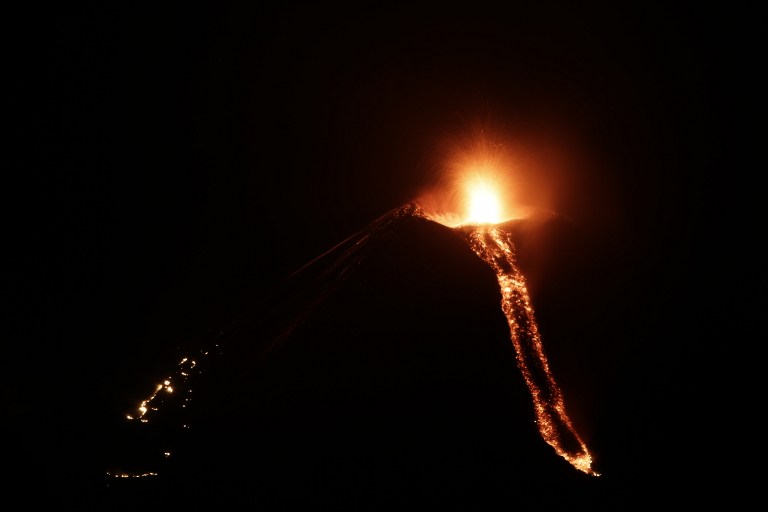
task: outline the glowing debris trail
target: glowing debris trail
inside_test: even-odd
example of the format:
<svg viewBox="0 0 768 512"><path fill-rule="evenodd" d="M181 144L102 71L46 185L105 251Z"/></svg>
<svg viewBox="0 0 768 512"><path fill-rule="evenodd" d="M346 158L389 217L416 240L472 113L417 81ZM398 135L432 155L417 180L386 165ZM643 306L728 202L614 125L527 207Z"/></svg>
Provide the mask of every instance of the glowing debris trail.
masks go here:
<svg viewBox="0 0 768 512"><path fill-rule="evenodd" d="M562 457L579 470L589 475L600 476L591 468L592 458L586 446L573 427L566 413L562 394L551 373L544 352L524 278L515 262L514 246L508 234L494 225L485 224L466 226L461 229L473 251L494 270L501 288L503 312L507 318L511 333L511 340L515 348L517 364L532 395L538 428L542 437Z"/></svg>

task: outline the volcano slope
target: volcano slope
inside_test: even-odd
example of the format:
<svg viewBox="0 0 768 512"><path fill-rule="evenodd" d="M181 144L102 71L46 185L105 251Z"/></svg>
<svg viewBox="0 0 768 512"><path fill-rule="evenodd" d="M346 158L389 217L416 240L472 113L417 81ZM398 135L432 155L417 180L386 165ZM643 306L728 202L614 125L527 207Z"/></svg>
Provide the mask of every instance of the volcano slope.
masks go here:
<svg viewBox="0 0 768 512"><path fill-rule="evenodd" d="M116 479L104 497L110 504L142 501L171 506L257 506L269 510L312 507L381 510L416 505L466 509L507 507L531 509L569 508L585 500L598 509L612 501L602 478L579 473L544 442L536 427L531 395L516 364L508 323L501 309L499 285L491 268L474 254L460 232L424 218L414 204L391 211L293 274L252 305L253 314L218 332L206 350L217 353L199 366L200 376L183 391L194 397L189 408L165 403L148 423L114 435L117 458L158 474L142 479ZM554 217L544 222L513 221L505 225L522 250L519 261L524 274L528 269L536 281L549 270L560 276L564 271L536 261L544 240L548 249L573 250L578 246L565 220ZM567 288L548 294L552 302L567 294ZM533 289L534 304L541 301Z"/></svg>

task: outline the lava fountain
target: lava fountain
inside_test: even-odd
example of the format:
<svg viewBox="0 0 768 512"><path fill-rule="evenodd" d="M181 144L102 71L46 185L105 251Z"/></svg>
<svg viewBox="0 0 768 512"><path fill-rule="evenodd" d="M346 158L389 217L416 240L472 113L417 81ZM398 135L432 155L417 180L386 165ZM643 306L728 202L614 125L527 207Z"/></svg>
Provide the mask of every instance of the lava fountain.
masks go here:
<svg viewBox="0 0 768 512"><path fill-rule="evenodd" d="M532 397L537 427L544 441L575 468L589 475L600 476L592 467L592 456L567 415L563 395L549 367L524 277L518 266L511 234L503 229L503 223L514 217L504 215L500 196L498 175L493 165L481 152L474 161L481 161L481 165L470 169L458 183L464 187L465 199L461 202L465 212L463 216L429 213L423 208L418 211L426 218L438 222L459 231L472 249L495 273L501 290L501 307L510 328L510 337L516 353L516 361Z"/></svg>

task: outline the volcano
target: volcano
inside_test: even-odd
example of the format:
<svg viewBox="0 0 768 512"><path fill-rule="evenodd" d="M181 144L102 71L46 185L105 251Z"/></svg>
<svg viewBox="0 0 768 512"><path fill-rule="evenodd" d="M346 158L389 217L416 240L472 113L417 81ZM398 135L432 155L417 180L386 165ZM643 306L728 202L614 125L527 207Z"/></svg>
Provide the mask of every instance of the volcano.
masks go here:
<svg viewBox="0 0 768 512"><path fill-rule="evenodd" d="M530 509L570 508L587 499L592 509L608 503L603 481L576 470L543 441L537 427L530 393L517 365L499 284L493 270L473 252L460 230L447 227L422 216L417 204L408 204L387 213L287 277L250 307L251 314L212 334L189 353L133 416L112 435L104 497L107 505L144 502L176 507L257 506L264 510L319 508L323 509L388 510L409 506L487 509L501 506ZM520 267L537 274L533 248L543 240L576 252L578 244L567 221L555 215L546 219L509 221L502 226L519 249Z"/></svg>

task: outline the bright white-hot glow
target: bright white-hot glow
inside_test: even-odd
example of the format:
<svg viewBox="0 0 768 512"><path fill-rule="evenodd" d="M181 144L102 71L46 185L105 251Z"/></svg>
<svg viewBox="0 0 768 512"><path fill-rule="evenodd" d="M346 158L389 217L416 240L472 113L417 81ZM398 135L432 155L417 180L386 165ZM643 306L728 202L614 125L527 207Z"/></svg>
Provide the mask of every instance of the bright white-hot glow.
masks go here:
<svg viewBox="0 0 768 512"><path fill-rule="evenodd" d="M422 210L434 220L450 227L497 224L516 219L528 218L538 207L529 197L530 177L537 168L529 165L526 150L504 140L505 136L496 136L485 129L456 139L445 145L445 155L439 165L438 183L428 190L422 191L417 200Z"/></svg>
<svg viewBox="0 0 768 512"><path fill-rule="evenodd" d="M468 223L481 224L493 224L501 222L502 218L501 213L501 208L497 192L491 184L485 181L478 180L468 185L469 205L467 219Z"/></svg>

